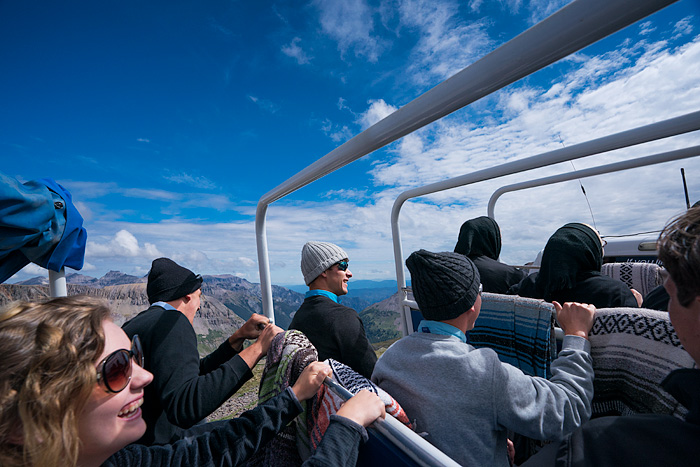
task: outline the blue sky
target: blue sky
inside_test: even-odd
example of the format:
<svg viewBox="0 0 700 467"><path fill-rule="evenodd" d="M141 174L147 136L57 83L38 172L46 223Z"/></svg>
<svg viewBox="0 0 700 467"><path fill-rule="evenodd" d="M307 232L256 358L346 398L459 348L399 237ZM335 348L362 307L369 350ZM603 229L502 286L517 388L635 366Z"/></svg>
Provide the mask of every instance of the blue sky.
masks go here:
<svg viewBox="0 0 700 467"><path fill-rule="evenodd" d="M254 221L256 203L263 194L356 134L565 5L566 1L351 1L319 0L307 2L181 1L124 2L0 2L0 170L22 181L51 176L70 191L85 220L89 237L83 274L99 277L111 269L142 276L157 256L168 256L202 274L233 274L258 282ZM683 0L572 56L356 162L272 205L267 213L272 282L298 285L300 249L306 240L331 240L348 250L355 279L385 279L394 277L389 214L395 196L407 189L700 109L700 1ZM700 198L700 158L583 180L599 231L605 236L656 229L685 206L679 168L685 167L692 201ZM503 197L495 213L503 232L502 260L516 264L531 260L554 230L568 221L593 222L577 181ZM514 181L572 170L562 164L519 178L478 184L409 202L401 216L405 255L416 249L452 250L462 221L486 213L486 202L495 188ZM576 169L699 143L700 135L694 134L577 161ZM38 275L38 268L30 265L9 281L14 282Z"/></svg>

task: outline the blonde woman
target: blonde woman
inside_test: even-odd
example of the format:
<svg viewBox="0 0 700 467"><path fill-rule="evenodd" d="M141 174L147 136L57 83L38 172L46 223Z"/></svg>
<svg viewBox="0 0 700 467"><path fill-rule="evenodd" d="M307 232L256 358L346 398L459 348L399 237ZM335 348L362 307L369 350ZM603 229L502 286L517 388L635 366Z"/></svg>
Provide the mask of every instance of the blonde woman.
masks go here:
<svg viewBox="0 0 700 467"><path fill-rule="evenodd" d="M236 465L244 461L303 410L298 402L312 397L330 372L328 365L316 361L307 367L294 385L278 396L194 440L182 441L172 445L151 447L128 445L141 437L146 427L141 415L144 388L152 379L152 375L142 368L144 356L137 336L131 342L124 332L109 319L109 309L101 302L85 297L64 297L41 303L16 303L0 313L0 353L4 361L0 369L0 466L29 466L170 465ZM341 408L314 457L306 461L311 465L326 463L354 464L360 439L366 435L363 428L384 413L384 406L375 395L367 393L353 398Z"/></svg>

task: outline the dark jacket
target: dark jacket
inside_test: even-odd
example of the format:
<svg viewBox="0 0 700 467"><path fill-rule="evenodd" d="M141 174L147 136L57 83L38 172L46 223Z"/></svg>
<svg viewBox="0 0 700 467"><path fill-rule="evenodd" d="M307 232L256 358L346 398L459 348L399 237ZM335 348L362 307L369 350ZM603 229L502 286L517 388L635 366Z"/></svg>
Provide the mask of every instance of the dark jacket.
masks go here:
<svg viewBox="0 0 700 467"><path fill-rule="evenodd" d="M660 285L650 291L644 298L641 307L644 308L662 311L667 311L668 309L669 295L664 286Z"/></svg>
<svg viewBox="0 0 700 467"><path fill-rule="evenodd" d="M588 277L576 283L572 288L559 290L551 294L550 301L556 301L561 304L571 301L592 304L598 308L604 308L625 307L638 308L638 303L629 289L622 281L603 275ZM543 297L536 287L537 272L524 279L509 290L509 294L525 297L541 299Z"/></svg>
<svg viewBox="0 0 700 467"><path fill-rule="evenodd" d="M512 285L516 284L526 276L525 272L514 267L498 262L502 246L500 229L495 220L485 216L465 221L461 227L458 240L453 252L462 254L470 258L474 263L479 271L484 292L505 294Z"/></svg>
<svg viewBox="0 0 700 467"><path fill-rule="evenodd" d="M356 311L338 303L327 297L318 295L306 298L292 319L289 329L295 329L303 332L318 351L318 359L322 361L328 358L332 358L345 364L369 379L377 359L376 355L366 336L363 324Z"/></svg>
<svg viewBox="0 0 700 467"><path fill-rule="evenodd" d="M147 424L146 434L137 442L148 445L169 443L179 439L184 430L201 421L235 393L253 375L248 366L225 340L214 352L200 360L195 332L189 320L180 311L166 310L157 306L152 306L123 325L123 329L130 338L137 333L143 345L146 369L154 375L153 382L145 387L143 417Z"/></svg>
<svg viewBox="0 0 700 467"><path fill-rule="evenodd" d="M559 443L553 443L528 460L523 466L603 467L634 466L685 466L698 465L700 461L700 446L697 442L700 438L700 369L680 369L672 372L662 383L663 388L690 410L684 421L672 416L650 414L599 418L586 423Z"/></svg>
<svg viewBox="0 0 700 467"><path fill-rule="evenodd" d="M263 445L269 441L304 409L288 387L284 392L255 408L244 413L238 418L227 421L211 431L164 446L147 446L132 444L114 454L102 465L107 467L128 466L198 466L202 467L225 466L234 466L242 464ZM366 437L365 429L345 418L334 416L315 454L303 464L307 466L354 466L357 460L358 449L360 440Z"/></svg>
<svg viewBox="0 0 700 467"><path fill-rule="evenodd" d="M623 282L601 274L603 256L602 243L597 233L587 225L578 223L569 223L557 230L549 239L544 249L540 271L527 277L510 289L508 293L530 298L543 299L548 302L557 301L561 303L568 301L575 301L592 304L599 308L616 307L638 307L638 303L629 289Z"/></svg>

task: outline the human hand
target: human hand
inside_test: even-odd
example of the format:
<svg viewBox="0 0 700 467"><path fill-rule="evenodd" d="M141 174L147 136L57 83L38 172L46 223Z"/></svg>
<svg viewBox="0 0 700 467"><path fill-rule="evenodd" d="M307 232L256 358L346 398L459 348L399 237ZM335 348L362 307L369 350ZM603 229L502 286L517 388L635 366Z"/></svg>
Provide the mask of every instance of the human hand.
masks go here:
<svg viewBox="0 0 700 467"><path fill-rule="evenodd" d="M332 373L330 366L324 363L316 361L309 364L303 371L293 386L292 389L299 401L307 400L315 395L326 377L330 377Z"/></svg>
<svg viewBox="0 0 700 467"><path fill-rule="evenodd" d="M241 350L238 354L246 363L251 369L267 354L273 338L284 330L273 324L268 324L262 332L256 341L245 349Z"/></svg>
<svg viewBox="0 0 700 467"><path fill-rule="evenodd" d="M509 460L510 465L512 466L514 465L515 451L514 442L509 439L507 439L507 453Z"/></svg>
<svg viewBox="0 0 700 467"><path fill-rule="evenodd" d="M260 335L267 325L271 323L271 320L267 317L261 314L254 313L236 332L239 333L239 336L248 339L257 339Z"/></svg>
<svg viewBox="0 0 700 467"><path fill-rule="evenodd" d="M576 335L587 339L594 322L596 307L593 305L574 302L566 302L563 306L553 300L553 304L557 313L557 320L566 335Z"/></svg>
<svg viewBox="0 0 700 467"><path fill-rule="evenodd" d="M630 290L634 296L636 300L639 307L641 307L643 302L643 298L642 294L635 289L634 288L630 288Z"/></svg>
<svg viewBox="0 0 700 467"><path fill-rule="evenodd" d="M254 313L244 324L229 337L229 343L232 348L240 351L245 340L250 339L257 339L265 328L270 324L270 319L263 315Z"/></svg>
<svg viewBox="0 0 700 467"><path fill-rule="evenodd" d="M269 348L271 344L272 339L278 334L285 331L283 329L273 324L268 324L262 331L255 344L260 346L261 350L263 354L267 354Z"/></svg>
<svg viewBox="0 0 700 467"><path fill-rule="evenodd" d="M378 418L384 418L386 413L384 404L377 395L367 390L361 390L341 406L337 413L337 415L347 418L365 427L366 427Z"/></svg>

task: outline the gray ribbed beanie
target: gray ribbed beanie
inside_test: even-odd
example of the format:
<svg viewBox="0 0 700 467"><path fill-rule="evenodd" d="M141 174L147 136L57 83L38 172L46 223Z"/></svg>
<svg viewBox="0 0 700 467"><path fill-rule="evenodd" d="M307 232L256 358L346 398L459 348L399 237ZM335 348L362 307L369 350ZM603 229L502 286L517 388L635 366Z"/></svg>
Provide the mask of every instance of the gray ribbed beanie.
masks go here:
<svg viewBox="0 0 700 467"><path fill-rule="evenodd" d="M411 274L411 283L413 294L425 319L440 321L455 318L470 309L476 301L479 291L480 277L478 269L469 258L461 254L449 252L435 253L422 249L411 254L406 260L406 264Z"/></svg>
<svg viewBox="0 0 700 467"><path fill-rule="evenodd" d="M308 285L327 269L334 264L344 259L349 258L347 254L343 249L332 243L314 241L310 241L305 244L302 249L301 260L301 269L306 285Z"/></svg>

